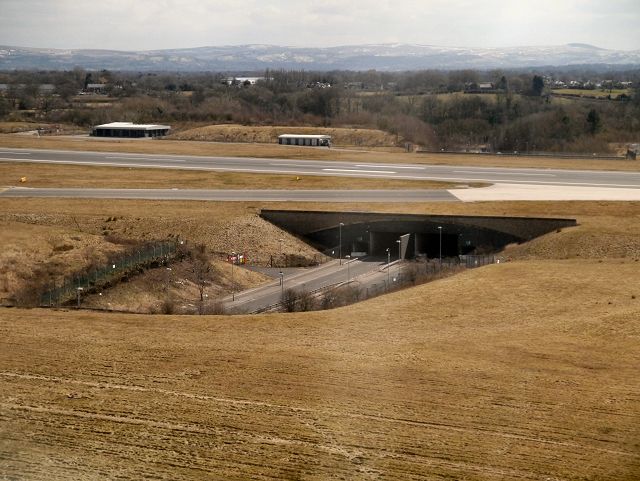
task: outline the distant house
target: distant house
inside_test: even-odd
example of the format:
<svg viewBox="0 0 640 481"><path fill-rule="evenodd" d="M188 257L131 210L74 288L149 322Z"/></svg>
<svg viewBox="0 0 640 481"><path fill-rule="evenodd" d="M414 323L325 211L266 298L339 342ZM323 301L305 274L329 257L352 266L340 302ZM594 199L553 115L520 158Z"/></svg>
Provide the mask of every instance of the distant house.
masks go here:
<svg viewBox="0 0 640 481"><path fill-rule="evenodd" d="M171 128L171 126L147 124L135 124L128 122L113 122L108 124L99 125L93 128L91 135L98 137L142 138L147 137L147 138L160 137L166 135Z"/></svg>
<svg viewBox="0 0 640 481"><path fill-rule="evenodd" d="M331 136L327 135L317 135L295 134L283 134L278 137L278 143L282 145L316 146L322 146L331 147Z"/></svg>
<svg viewBox="0 0 640 481"><path fill-rule="evenodd" d="M90 93L102 94L105 93L105 88L106 90L107 85L102 83L89 83L84 90L85 92Z"/></svg>
<svg viewBox="0 0 640 481"><path fill-rule="evenodd" d="M231 86L231 85L242 86L255 85L257 82L266 80L266 77L226 77L223 82Z"/></svg>
<svg viewBox="0 0 640 481"><path fill-rule="evenodd" d="M483 82L479 83L471 82L465 84L464 93L489 93L494 91L494 84L490 82Z"/></svg>
<svg viewBox="0 0 640 481"><path fill-rule="evenodd" d="M51 84L40 84L38 90L41 95L45 95L52 94L55 90L56 89L55 85Z"/></svg>
<svg viewBox="0 0 640 481"><path fill-rule="evenodd" d="M330 88L331 84L327 82L323 82L317 81L316 82L312 82L307 84L306 87L312 89L319 89Z"/></svg>

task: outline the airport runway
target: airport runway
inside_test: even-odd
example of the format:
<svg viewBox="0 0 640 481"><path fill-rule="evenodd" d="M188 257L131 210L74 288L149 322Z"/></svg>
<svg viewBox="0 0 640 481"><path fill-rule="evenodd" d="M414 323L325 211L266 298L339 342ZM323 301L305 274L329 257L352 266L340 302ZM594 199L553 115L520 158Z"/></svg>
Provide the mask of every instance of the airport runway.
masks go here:
<svg viewBox="0 0 640 481"><path fill-rule="evenodd" d="M34 188L12 187L5 190L0 189L0 198L4 197L75 198L114 199L169 200L236 201L254 201L277 202L295 201L302 202L345 203L364 202L368 203L379 202L393 203L400 202L429 202L458 201L457 197L445 190L200 190L178 189L114 189Z"/></svg>
<svg viewBox="0 0 640 481"><path fill-rule="evenodd" d="M58 163L62 164L112 166L138 168L154 168L255 173L397 179L430 180L465 183L477 182L496 184L520 184L533 185L640 189L640 172L589 171L584 170L539 169L401 164L368 163L229 157L200 157L194 156L65 151L22 149L0 149L0 161L11 162Z"/></svg>

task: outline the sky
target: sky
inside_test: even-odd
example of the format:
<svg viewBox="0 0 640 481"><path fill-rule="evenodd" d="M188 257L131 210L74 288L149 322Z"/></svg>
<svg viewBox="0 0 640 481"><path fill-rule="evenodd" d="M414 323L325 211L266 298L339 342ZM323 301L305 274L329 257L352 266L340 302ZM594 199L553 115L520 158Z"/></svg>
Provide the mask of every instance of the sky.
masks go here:
<svg viewBox="0 0 640 481"><path fill-rule="evenodd" d="M66 0L0 0L0 45L51 48L87 48L129 50L144 50L209 46L257 44L309 47L388 43L411 43L427 45L470 47L499 47L557 45L569 43L586 43L609 49L640 50L640 0L367 0L118 0L96 1Z"/></svg>

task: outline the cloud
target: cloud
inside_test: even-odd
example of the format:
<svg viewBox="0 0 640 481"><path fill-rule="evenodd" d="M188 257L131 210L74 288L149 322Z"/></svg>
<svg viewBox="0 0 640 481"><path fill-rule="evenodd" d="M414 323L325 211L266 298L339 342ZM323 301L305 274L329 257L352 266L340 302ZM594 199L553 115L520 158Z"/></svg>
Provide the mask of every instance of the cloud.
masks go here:
<svg viewBox="0 0 640 481"><path fill-rule="evenodd" d="M0 44L12 45L67 48L99 48L132 50L211 45L259 43L299 46L331 46L349 44L400 42L456 46L497 46L542 45L583 42L609 48L637 49L640 44L640 4L635 0L564 0L522 0L517 2L486 0L482 2L463 0L378 0L326 1L298 0L215 0L111 0L107 2L83 2L72 0L0 0L3 9L0 18Z"/></svg>

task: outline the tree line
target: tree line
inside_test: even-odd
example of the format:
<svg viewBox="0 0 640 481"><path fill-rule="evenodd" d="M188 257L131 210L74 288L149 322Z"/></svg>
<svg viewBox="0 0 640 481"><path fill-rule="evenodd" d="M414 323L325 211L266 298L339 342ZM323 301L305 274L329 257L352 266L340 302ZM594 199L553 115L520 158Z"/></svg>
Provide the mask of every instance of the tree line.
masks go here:
<svg viewBox="0 0 640 481"><path fill-rule="evenodd" d="M24 71L0 72L0 83L5 87L0 93L0 120L31 118L40 121L70 124L86 128L111 121L128 121L142 123L171 123L177 126L196 123L236 123L248 125L291 125L378 128L396 135L399 143L409 141L436 150L462 150L482 148L494 151L537 151L604 152L611 142L632 142L638 140L640 131L640 99L637 88L640 83L640 69L606 73L606 79L633 81L635 93L621 101L586 99L568 100L553 97L544 80L551 74L556 78L594 79L604 74L587 70L552 71L474 71L356 72L346 71L324 72L274 70L257 73L147 73L96 71L89 72L78 68L71 71ZM100 94L106 99L102 106L91 102L93 96L82 95L91 84L101 84ZM262 78L256 82L228 80L251 74Z"/></svg>

